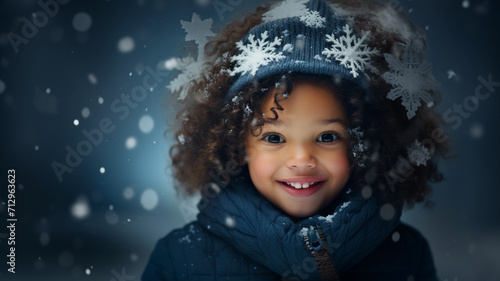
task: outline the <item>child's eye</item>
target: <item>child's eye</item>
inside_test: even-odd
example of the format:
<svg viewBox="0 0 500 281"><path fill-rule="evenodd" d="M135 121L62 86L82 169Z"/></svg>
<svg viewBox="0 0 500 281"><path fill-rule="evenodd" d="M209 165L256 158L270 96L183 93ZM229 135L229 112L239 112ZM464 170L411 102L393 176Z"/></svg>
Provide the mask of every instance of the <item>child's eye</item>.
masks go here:
<svg viewBox="0 0 500 281"><path fill-rule="evenodd" d="M270 143L284 143L285 141L282 137L277 134L269 134L265 136L262 139Z"/></svg>
<svg viewBox="0 0 500 281"><path fill-rule="evenodd" d="M324 133L318 137L317 141L320 142L332 142L338 139L339 138L336 134L332 133Z"/></svg>

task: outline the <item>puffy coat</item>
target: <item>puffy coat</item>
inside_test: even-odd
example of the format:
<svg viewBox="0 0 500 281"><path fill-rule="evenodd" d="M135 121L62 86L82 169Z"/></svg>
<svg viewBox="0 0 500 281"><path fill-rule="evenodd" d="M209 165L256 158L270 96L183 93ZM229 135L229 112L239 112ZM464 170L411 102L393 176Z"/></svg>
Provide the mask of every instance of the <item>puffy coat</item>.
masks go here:
<svg viewBox="0 0 500 281"><path fill-rule="evenodd" d="M144 272L142 277L142 281L182 280L320 280L322 266L318 265L305 244L306 238L313 239L319 229L325 239L321 239L320 244L328 250L328 254L338 273L341 280L402 280L418 280L433 281L437 280L431 253L428 244L418 231L399 222L400 207L393 206L394 216L385 219L380 216L381 198L375 195L367 199L348 188L332 203L332 214L324 216L318 215L299 221L292 220L259 195L252 185L245 183L237 183L225 189L214 198L202 200L199 205L200 212L197 220L171 232L157 243Z"/></svg>

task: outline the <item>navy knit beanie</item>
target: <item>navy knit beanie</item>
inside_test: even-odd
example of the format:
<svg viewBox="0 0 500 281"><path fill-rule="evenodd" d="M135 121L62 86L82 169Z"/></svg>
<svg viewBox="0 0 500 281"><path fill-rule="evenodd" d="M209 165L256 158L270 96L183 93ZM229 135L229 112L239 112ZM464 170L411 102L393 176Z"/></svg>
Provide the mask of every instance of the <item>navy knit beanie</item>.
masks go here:
<svg viewBox="0 0 500 281"><path fill-rule="evenodd" d="M369 33L357 35L348 24L346 20L336 15L330 6L322 0L285 0L277 4L262 16L263 22L249 31L237 44L238 53L230 59L236 64L229 74L236 77L225 98L229 99L255 80L259 81L275 75L290 73L297 73L326 75L351 81L360 86L365 85L366 79L364 73L367 69L376 72L375 68L370 65L370 57L379 53L374 49L369 47L365 41Z"/></svg>

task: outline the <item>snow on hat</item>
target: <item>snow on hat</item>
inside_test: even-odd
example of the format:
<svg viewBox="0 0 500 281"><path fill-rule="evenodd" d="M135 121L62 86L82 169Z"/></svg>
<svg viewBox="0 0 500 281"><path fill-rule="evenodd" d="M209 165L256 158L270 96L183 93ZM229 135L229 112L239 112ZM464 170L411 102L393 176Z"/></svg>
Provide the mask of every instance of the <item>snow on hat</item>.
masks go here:
<svg viewBox="0 0 500 281"><path fill-rule="evenodd" d="M285 73L299 73L329 75L342 79L347 79L361 86L365 78L363 74L366 70L377 71L370 63L370 57L380 52L375 49L369 47L365 41L369 35L368 31L360 36L356 35L346 20L336 15L328 4L321 0L284 0L262 15L263 23L251 29L237 44L238 53L230 58L236 64L229 74L237 78L226 95L226 99L230 99L245 86L254 81Z"/></svg>

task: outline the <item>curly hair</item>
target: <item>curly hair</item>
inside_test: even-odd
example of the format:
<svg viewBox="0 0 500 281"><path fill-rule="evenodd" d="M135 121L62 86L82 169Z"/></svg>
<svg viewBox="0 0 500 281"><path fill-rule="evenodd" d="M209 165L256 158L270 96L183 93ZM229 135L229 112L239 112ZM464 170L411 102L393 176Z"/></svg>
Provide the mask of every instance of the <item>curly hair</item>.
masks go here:
<svg viewBox="0 0 500 281"><path fill-rule="evenodd" d="M279 111L283 109L279 103L283 93L290 93L295 82L305 80L333 89L344 106L350 129L359 128L364 133L361 141L351 137L349 148L352 152L361 142L365 149L363 154L351 155L352 168L349 182L360 188L368 185L378 187L389 201L404 201L410 206L427 198L431 190L430 183L444 180L436 161L449 155L449 140L440 126L444 123L431 106L422 106L411 120L407 119L405 110L398 100L394 101L385 98L392 87L379 75L370 78L369 91L344 81L338 81L330 76L287 74L276 76L251 84L231 100L226 100L226 94L235 79L226 71L235 65L230 59L236 52L236 43L246 35L251 28L261 23L263 13L269 10L270 4L264 4L243 19L229 23L221 32L219 36L205 46L205 56L213 58L208 74L189 88L189 99L184 101L176 117L178 127L175 133L176 144L170 150L176 187L190 195L215 181L227 184L229 174L239 178L250 180L245 162L245 135L250 129L256 136L264 123L261 106L264 97L273 89L280 87L279 91L275 91L273 112L275 119L279 118ZM352 17L355 31L370 31L369 43L383 53L401 55L405 44L410 40L419 44L421 50L426 51L425 35L393 7L376 1L338 0L329 2L339 11ZM426 146L433 158L425 165L417 165L408 158L408 147L417 140ZM379 20L382 13L388 13L396 20L404 24L404 30L399 32L387 27ZM378 55L373 64L381 74L390 69L383 55ZM433 92L435 103L439 100L439 92ZM246 107L254 111L251 117ZM230 173L237 170L245 172Z"/></svg>

